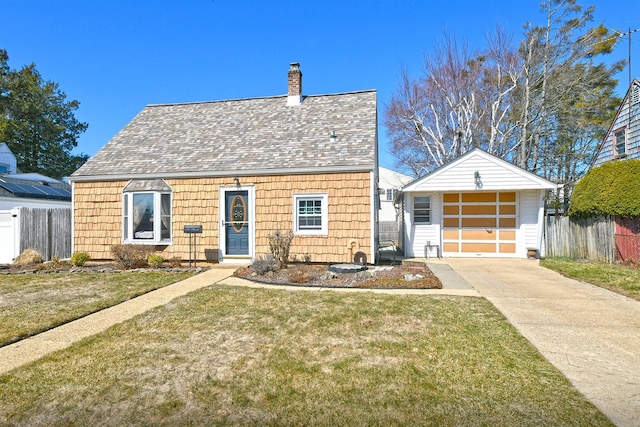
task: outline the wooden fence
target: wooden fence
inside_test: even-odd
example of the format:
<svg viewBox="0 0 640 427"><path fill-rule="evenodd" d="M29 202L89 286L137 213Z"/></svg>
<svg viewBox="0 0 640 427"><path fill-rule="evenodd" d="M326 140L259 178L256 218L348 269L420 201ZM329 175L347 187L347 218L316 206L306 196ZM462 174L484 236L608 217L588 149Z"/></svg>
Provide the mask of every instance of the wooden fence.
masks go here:
<svg viewBox="0 0 640 427"><path fill-rule="evenodd" d="M380 221L378 225L379 225L379 238L380 242L388 242L392 241L396 243L396 244L400 244L402 235L400 226L398 222L392 221Z"/></svg>
<svg viewBox="0 0 640 427"><path fill-rule="evenodd" d="M615 226L615 221L611 218L601 218L574 219L564 216L546 216L545 245L546 256L555 257L567 257L614 263L616 259Z"/></svg>
<svg viewBox="0 0 640 427"><path fill-rule="evenodd" d="M19 216L20 220L20 253L26 249L35 249L43 256L44 260L51 260L54 256L62 259L71 257L71 209L59 208L20 208L20 212Z"/></svg>

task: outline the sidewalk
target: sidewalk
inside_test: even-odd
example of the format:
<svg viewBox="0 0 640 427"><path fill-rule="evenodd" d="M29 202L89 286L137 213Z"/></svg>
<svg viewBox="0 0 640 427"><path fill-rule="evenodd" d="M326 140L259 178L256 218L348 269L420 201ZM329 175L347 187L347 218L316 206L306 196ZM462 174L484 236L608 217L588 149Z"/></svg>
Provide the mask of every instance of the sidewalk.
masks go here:
<svg viewBox="0 0 640 427"><path fill-rule="evenodd" d="M75 342L103 331L112 326L134 317L155 307L166 304L173 299L203 287L219 282L232 275L236 267L228 268L213 268L185 280L164 287L58 327L7 346L0 348L0 375L23 365L36 360L52 352L66 348Z"/></svg>

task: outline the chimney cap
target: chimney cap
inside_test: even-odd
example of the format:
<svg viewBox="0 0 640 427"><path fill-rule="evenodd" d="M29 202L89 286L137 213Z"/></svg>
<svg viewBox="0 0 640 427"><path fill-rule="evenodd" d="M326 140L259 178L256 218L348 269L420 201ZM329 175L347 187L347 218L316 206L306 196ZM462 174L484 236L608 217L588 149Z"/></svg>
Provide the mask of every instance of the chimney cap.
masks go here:
<svg viewBox="0 0 640 427"><path fill-rule="evenodd" d="M300 65L300 63L298 62L291 62L290 64L291 70L295 70L299 69Z"/></svg>

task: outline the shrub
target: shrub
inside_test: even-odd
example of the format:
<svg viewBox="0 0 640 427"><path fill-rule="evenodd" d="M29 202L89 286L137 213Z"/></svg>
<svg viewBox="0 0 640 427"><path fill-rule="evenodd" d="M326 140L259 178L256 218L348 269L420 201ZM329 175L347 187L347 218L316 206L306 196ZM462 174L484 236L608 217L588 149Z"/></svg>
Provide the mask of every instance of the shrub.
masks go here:
<svg viewBox="0 0 640 427"><path fill-rule="evenodd" d="M294 236L292 231L284 232L277 230L273 233L268 235L269 248L272 256L276 263L278 268L286 268L289 263L289 254L292 240Z"/></svg>
<svg viewBox="0 0 640 427"><path fill-rule="evenodd" d="M71 264L76 267L80 267L84 265L87 262L91 260L91 258L89 254L85 252L74 252L72 255L71 260Z"/></svg>
<svg viewBox="0 0 640 427"><path fill-rule="evenodd" d="M640 160L631 159L620 161L608 162L598 167L591 169L577 184L571 196L569 215L578 218L605 216L617 216L623 218L640 217Z"/></svg>
<svg viewBox="0 0 640 427"><path fill-rule="evenodd" d="M299 268L293 268L288 274L288 279L290 283L298 283L296 284L306 283L310 280L309 279L307 275L303 269Z"/></svg>
<svg viewBox="0 0 640 427"><path fill-rule="evenodd" d="M178 257L173 257L168 261L171 268L181 268L182 266L182 260Z"/></svg>
<svg viewBox="0 0 640 427"><path fill-rule="evenodd" d="M154 251L154 247L145 245L124 245L120 244L111 246L111 251L115 261L122 267L126 269L140 268L148 266L147 259L150 254Z"/></svg>
<svg viewBox="0 0 640 427"><path fill-rule="evenodd" d="M152 254L147 257L147 261L150 267L155 268L160 268L164 261L164 258L160 255L156 254Z"/></svg>
<svg viewBox="0 0 640 427"><path fill-rule="evenodd" d="M14 259L13 263L14 265L23 266L34 264L40 264L43 262L43 258L41 254L37 251L33 249L26 249L19 255Z"/></svg>
<svg viewBox="0 0 640 427"><path fill-rule="evenodd" d="M259 275L263 275L269 272L274 272L278 270L278 265L272 256L267 256L263 258L262 257L258 257L253 261L251 265L251 269L255 271Z"/></svg>

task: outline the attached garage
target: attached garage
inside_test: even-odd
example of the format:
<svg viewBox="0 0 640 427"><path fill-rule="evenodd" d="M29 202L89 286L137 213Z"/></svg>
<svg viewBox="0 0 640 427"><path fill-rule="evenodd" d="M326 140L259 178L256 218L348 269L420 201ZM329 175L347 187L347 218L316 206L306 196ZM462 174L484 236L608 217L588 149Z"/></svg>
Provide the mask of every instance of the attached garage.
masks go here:
<svg viewBox="0 0 640 427"><path fill-rule="evenodd" d="M403 188L405 225L405 255L411 257L527 257L528 252L541 249L544 198L548 190L555 189L556 185L479 149L475 149Z"/></svg>

